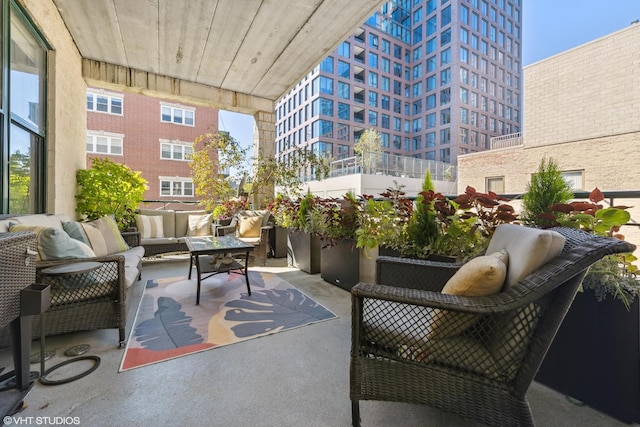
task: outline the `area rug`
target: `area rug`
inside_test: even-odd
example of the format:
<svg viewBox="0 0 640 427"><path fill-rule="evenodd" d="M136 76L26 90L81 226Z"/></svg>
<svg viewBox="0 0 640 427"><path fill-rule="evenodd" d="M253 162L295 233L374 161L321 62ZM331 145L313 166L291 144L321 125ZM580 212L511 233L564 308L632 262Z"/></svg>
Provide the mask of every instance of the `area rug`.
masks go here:
<svg viewBox="0 0 640 427"><path fill-rule="evenodd" d="M248 296L244 276L239 274L220 274L202 281L200 305L195 305L197 280L183 277L147 280L120 368L120 372L219 347L296 328L331 319L338 318L335 314L318 303L275 274L267 272L249 270L249 277L252 294Z"/></svg>

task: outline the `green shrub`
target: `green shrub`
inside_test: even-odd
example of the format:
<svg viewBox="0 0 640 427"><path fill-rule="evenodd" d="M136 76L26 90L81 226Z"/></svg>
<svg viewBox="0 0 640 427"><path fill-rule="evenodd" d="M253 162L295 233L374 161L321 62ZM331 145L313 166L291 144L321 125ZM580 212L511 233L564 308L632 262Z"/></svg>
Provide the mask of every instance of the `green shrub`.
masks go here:
<svg viewBox="0 0 640 427"><path fill-rule="evenodd" d="M107 215L113 215L120 229L123 230L135 223L135 211L143 200L143 195L147 188L147 181L141 176L141 172L135 172L125 165L115 163L107 159L101 159L93 158L89 169L84 169L76 171L76 179L78 187L76 198L76 211L82 219L89 220L97 219Z"/></svg>

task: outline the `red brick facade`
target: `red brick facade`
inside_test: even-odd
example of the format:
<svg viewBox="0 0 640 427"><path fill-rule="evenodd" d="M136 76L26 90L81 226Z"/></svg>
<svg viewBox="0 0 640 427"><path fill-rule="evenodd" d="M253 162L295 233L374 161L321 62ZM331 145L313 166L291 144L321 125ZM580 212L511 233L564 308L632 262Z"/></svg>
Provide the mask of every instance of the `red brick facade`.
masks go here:
<svg viewBox="0 0 640 427"><path fill-rule="evenodd" d="M87 168L91 158L97 157L102 158L107 157L114 162L125 164L135 171L141 171L143 176L148 182L148 189L144 196L145 200L177 200L191 203L196 200L195 195L161 195L161 176L164 180L191 181L191 171L188 161L162 158L161 142L169 143L173 146L190 147L196 137L209 131L218 132L218 109L178 103L131 93L121 93L89 88L87 97L92 97L95 104L97 96L122 98L122 115L95 111L88 101L87 122ZM122 138L122 154L98 154L91 151L90 136L102 136ZM175 109L179 112L193 111L193 126L181 124L169 123L161 121L161 106L165 106ZM165 207L185 210L196 207L192 205L172 204ZM145 206L153 208L163 206L165 203L152 203Z"/></svg>

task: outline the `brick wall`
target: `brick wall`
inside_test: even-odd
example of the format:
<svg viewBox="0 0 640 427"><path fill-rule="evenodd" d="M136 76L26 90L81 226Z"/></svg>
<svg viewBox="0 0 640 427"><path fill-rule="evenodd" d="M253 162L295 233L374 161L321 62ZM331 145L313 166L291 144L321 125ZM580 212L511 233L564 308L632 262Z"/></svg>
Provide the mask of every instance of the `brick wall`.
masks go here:
<svg viewBox="0 0 640 427"><path fill-rule="evenodd" d="M113 155L105 156L87 152L87 158L98 157L109 157L112 161L125 164L136 171L141 171L143 176L148 182L149 188L143 197L147 200L174 200L195 201L196 197L161 197L160 192L160 184L159 177L171 177L190 178L192 172L187 161L161 159L160 140L191 142L198 136L210 130L215 133L218 128L218 110L213 108L177 103L128 92L122 93L107 91L106 94L115 95L123 98L123 116L118 115L89 111L87 115L87 130L95 132L105 132L123 134L123 156ZM167 103L173 106L195 109L194 127L161 122L161 103ZM191 209L191 206L183 206L182 209ZM97 91L101 89L90 89Z"/></svg>

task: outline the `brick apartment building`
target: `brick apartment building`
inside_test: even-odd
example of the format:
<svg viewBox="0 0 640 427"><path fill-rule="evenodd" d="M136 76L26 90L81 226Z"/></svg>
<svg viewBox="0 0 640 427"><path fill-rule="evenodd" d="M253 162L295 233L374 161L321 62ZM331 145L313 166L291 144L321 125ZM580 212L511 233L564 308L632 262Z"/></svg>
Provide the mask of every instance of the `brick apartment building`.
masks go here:
<svg viewBox="0 0 640 427"><path fill-rule="evenodd" d="M187 156L192 152L192 144L196 137L208 131L216 132L218 128L218 110L214 108L183 104L137 94L114 92L102 89L87 88L87 168L93 158L108 158L114 162L125 164L135 171L141 171L143 176L148 182L148 189L144 195L145 200L157 202L145 203L146 207L184 210L192 208L196 199ZM174 200L178 203L166 203Z"/></svg>

